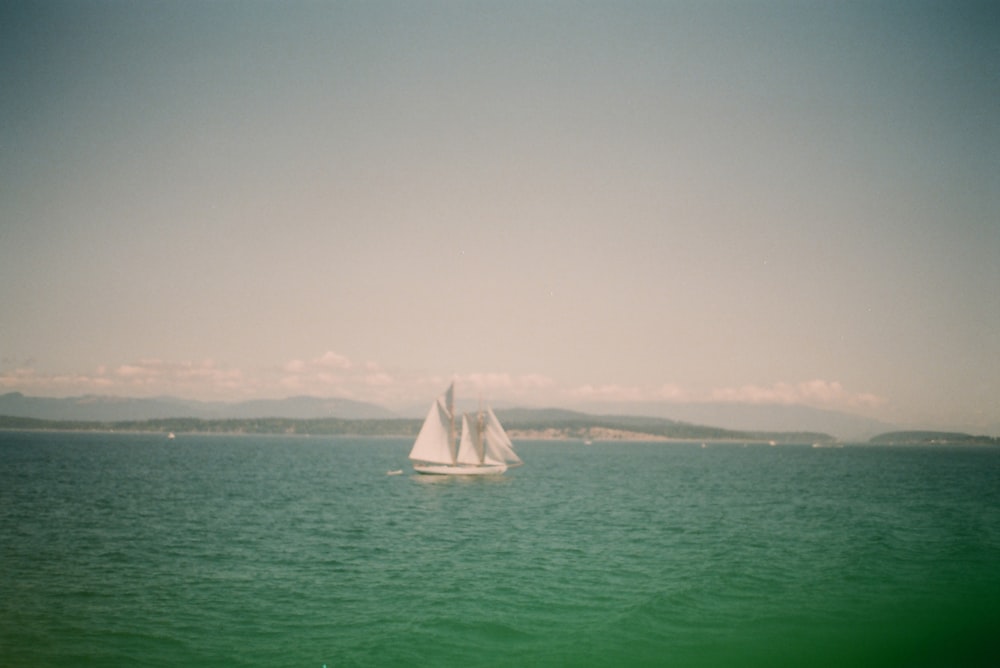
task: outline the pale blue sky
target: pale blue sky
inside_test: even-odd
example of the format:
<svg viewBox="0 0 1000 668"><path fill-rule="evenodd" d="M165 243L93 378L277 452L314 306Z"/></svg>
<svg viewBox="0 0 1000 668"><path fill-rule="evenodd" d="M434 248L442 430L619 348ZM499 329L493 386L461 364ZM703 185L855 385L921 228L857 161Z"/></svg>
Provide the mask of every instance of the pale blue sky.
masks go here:
<svg viewBox="0 0 1000 668"><path fill-rule="evenodd" d="M453 374L467 391L514 403L568 405L590 398L801 402L913 425L1000 430L1000 17L994 3L928 2L496 2L74 2L4 3L0 18L0 390L55 396L96 393L226 399L314 394L400 405L432 398Z"/></svg>

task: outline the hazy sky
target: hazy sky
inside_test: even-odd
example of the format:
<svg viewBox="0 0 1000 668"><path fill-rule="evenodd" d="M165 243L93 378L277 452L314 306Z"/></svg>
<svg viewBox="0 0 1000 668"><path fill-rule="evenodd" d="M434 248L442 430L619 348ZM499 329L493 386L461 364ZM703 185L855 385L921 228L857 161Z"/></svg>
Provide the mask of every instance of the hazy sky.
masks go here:
<svg viewBox="0 0 1000 668"><path fill-rule="evenodd" d="M90 393L234 400L302 394L349 397L391 405L431 400L455 374L462 390L506 402L567 406L588 399L800 402L914 425L975 427L1000 432L1000 10L992 2L357 2L72 2L3 2L0 19L0 390L54 396Z"/></svg>

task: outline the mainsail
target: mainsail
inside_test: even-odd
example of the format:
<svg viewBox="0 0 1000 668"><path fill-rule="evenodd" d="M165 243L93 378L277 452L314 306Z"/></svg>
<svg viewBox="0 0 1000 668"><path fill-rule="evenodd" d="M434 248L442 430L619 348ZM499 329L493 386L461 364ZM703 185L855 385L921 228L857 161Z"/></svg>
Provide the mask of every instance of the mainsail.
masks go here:
<svg viewBox="0 0 1000 668"><path fill-rule="evenodd" d="M461 436L456 448L455 417L452 384L447 391L435 400L423 424L409 455L417 471L423 473L473 475L502 473L511 466L517 466L523 463L514 451L512 443L492 410L488 408L473 415L466 414L461 417Z"/></svg>
<svg viewBox="0 0 1000 668"><path fill-rule="evenodd" d="M442 397L437 399L431 407L409 455L411 460L440 464L447 464L454 465L456 461L456 454L452 445L453 440L450 436L453 432L451 414Z"/></svg>
<svg viewBox="0 0 1000 668"><path fill-rule="evenodd" d="M482 437L482 430L478 424L474 427L470 428L468 415L463 415L462 420L462 429L457 458L458 463L465 464L478 465L484 463L484 453Z"/></svg>

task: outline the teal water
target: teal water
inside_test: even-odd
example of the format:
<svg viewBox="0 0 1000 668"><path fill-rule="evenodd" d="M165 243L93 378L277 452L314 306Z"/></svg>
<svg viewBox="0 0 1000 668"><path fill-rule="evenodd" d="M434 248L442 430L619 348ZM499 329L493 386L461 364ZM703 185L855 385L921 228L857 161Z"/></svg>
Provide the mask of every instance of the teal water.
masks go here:
<svg viewBox="0 0 1000 668"><path fill-rule="evenodd" d="M179 436L0 432L0 665L11 666L840 666L1000 666L1000 449L975 449L710 445L692 444L517 442L526 465L494 480L410 476L405 439Z"/></svg>

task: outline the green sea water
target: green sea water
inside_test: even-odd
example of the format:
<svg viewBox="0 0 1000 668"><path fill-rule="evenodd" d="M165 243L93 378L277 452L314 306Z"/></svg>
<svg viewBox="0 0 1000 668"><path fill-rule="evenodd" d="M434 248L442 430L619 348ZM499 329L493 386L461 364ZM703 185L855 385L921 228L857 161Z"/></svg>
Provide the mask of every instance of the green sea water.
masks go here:
<svg viewBox="0 0 1000 668"><path fill-rule="evenodd" d="M465 479L412 476L406 458L410 441L398 439L190 436L0 432L0 666L457 666L1000 666L1000 450L990 448L747 446L741 444L516 442L526 465L498 478Z"/></svg>

